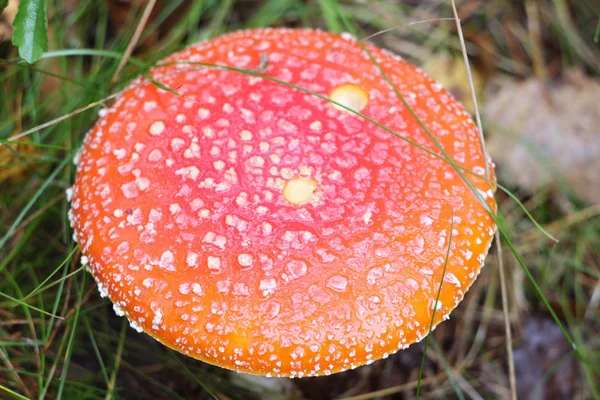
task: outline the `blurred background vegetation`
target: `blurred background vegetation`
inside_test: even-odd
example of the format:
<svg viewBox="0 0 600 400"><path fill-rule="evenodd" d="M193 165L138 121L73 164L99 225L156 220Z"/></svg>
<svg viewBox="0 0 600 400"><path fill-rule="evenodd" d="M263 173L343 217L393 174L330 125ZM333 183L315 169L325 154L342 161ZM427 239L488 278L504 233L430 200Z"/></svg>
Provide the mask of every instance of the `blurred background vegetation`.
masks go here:
<svg viewBox="0 0 600 400"><path fill-rule="evenodd" d="M159 59L190 44L232 30L262 26L313 27L341 33L345 29L341 16L348 18L360 37L393 51L427 71L463 102L469 111L476 112L450 0L158 0L146 24L139 24L149 0L48 1L46 13L48 52L33 65L19 60L19 51L11 42L13 22L20 0L9 0L0 18L0 326L0 398L131 399L334 399L414 399L424 346L422 342L372 365L328 377L295 380L258 378L232 373L185 357L130 329L125 319L116 317L109 302L100 298L91 277L82 269L68 224L65 191L72 183L75 170L71 160L101 108L111 104L109 97ZM497 164L499 179L559 242L551 241L536 228L519 205L499 191L501 218L533 278L586 359L579 360L524 271L507 248L503 254L508 286L508 313L513 332L514 364L519 397L531 399L600 399L600 65L600 0L456 0L488 147ZM496 255L490 255L480 277L451 318L432 333L420 389L420 398L497 399L509 398L508 362ZM142 36L121 73L116 71L137 28Z"/></svg>

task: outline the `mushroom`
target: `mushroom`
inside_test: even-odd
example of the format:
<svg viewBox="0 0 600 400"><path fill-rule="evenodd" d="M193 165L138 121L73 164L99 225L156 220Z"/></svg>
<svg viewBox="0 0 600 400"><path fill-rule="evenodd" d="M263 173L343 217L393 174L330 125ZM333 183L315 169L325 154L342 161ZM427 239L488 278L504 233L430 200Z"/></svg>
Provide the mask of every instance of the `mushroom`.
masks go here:
<svg viewBox="0 0 600 400"><path fill-rule="evenodd" d="M262 375L299 377L329 374L371 363L426 337L433 317L434 326L448 317L478 275L496 229L492 218L450 163L398 138L342 106L361 113L435 153L440 152L353 38L307 29L259 29L231 33L177 52L149 73L179 94L169 92L140 77L104 112L86 138L78 159L70 215L76 238L103 297L109 296L118 315L126 315L134 329L148 334L172 349L209 363L234 370ZM485 160L477 130L467 112L437 83L396 56L368 44L372 54L426 126L460 166L475 173L466 176L494 211L493 185L484 178ZM203 62L255 71L266 56L263 74L272 79L216 67L200 67L185 62ZM338 105L279 82L287 82L334 99ZM440 299L435 301L445 267Z"/></svg>

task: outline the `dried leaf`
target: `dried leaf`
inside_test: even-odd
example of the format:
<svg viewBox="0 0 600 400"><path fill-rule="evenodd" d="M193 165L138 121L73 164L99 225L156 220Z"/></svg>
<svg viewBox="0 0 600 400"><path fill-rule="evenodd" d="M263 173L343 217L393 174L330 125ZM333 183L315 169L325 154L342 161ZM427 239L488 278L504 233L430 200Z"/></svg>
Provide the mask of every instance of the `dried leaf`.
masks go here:
<svg viewBox="0 0 600 400"><path fill-rule="evenodd" d="M9 180L18 180L24 178L35 164L35 160L33 163L31 158L43 154L40 150L34 146L26 143L28 139L23 139L18 143L2 143L0 146L0 183Z"/></svg>
<svg viewBox="0 0 600 400"><path fill-rule="evenodd" d="M490 126L488 148L495 161L500 165L499 174L506 182L517 185L531 192L547 187L557 186L563 179L578 197L589 203L600 203L600 126L600 81L577 70L568 70L559 81L547 82L532 78L520 83L504 78L498 85L498 92L487 95L488 101L484 109L484 117Z"/></svg>
<svg viewBox="0 0 600 400"><path fill-rule="evenodd" d="M13 30L13 21L17 12L19 4L19 0L0 0L0 43L11 38Z"/></svg>

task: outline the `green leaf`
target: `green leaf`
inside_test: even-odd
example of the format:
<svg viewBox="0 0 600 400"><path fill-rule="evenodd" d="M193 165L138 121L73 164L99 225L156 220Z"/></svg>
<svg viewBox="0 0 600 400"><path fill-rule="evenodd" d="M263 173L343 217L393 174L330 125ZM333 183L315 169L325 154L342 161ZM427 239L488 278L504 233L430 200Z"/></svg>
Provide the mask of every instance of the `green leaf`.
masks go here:
<svg viewBox="0 0 600 400"><path fill-rule="evenodd" d="M19 47L19 55L30 64L40 59L43 54L48 48L47 25L46 0L21 0L18 10L13 23L14 27L13 40L13 44Z"/></svg>
<svg viewBox="0 0 600 400"><path fill-rule="evenodd" d="M1 15L3 11L6 7L8 5L8 1L10 0L0 0L0 15Z"/></svg>

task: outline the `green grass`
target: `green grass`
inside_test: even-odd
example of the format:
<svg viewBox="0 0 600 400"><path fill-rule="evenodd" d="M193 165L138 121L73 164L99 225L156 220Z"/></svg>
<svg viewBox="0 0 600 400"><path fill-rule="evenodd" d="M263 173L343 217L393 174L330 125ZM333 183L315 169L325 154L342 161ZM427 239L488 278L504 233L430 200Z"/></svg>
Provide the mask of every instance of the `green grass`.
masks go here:
<svg viewBox="0 0 600 400"><path fill-rule="evenodd" d="M398 28L370 39L378 44L400 43L401 54L418 65L442 51L461 52L453 21L410 24L421 20L453 17L449 4L385 1L275 0L256 2L198 0L183 15L177 15L181 1L169 2L143 30L141 41L170 25L157 42L131 57L118 83L110 84L143 10L132 7L122 27L111 26L107 2L76 2L75 7L59 1L49 6L50 53L34 66L17 61L16 49L0 44L0 134L0 168L19 167L19 176L0 182L0 398L220 398L224 396L235 399L261 398L267 390L232 380L229 372L180 356L127 327L126 321L115 316L110 303L99 298L92 280L78 263L80 253L71 238L64 192L72 183L75 170L71 161L102 104L81 110L119 91L130 80L162 57L191 43L235 29L262 26L312 26L336 32L355 29L360 38L391 27ZM515 244L524 270L515 262L509 247L504 253L509 284L509 302L516 348L527 342L522 326L531 318L550 318L549 305L586 361L577 360L577 353L566 351L555 366L542 366L545 375L538 385L547 387L564 364L573 365L573 398L600 398L598 366L600 362L600 313L591 299L600 289L600 212L586 214L587 207L561 187L571 201L572 213L557 211L553 193L523 194L514 189L513 197L524 202L525 210L506 195L498 192L502 227ZM497 266L494 256L489 256L487 266L459 309L431 337L432 346L426 353L421 343L404 352L416 362L416 374L397 374L386 381L378 378L384 369L407 363L394 356L365 369L375 383L361 392L362 399L407 391L429 398L436 396L498 398L506 396L508 383ZM597 29L598 13L587 23L581 22L593 9L582 3L567 9L563 1L555 0L540 16L561 44L555 55L562 66L581 65L597 77L600 70L598 48L592 45ZM492 73L506 73L523 78L534 73L529 59L516 54L502 27L510 21L517 31L523 28L516 20L504 21L502 16L519 14L519 7L508 2L493 1L479 7L462 22L468 41L474 31L486 31L496 64ZM357 379L356 371L314 381L326 398L351 393ZM529 213L561 241L557 244L547 239L532 222ZM516 34L527 54L533 54L527 35ZM342 379L342 390L330 391L328 379ZM9 136L29 131L18 143L7 143ZM1 164L7 148L14 156L8 166ZM537 284L525 280L523 270ZM471 56L481 55L470 46ZM281 393L280 398L296 398Z"/></svg>

